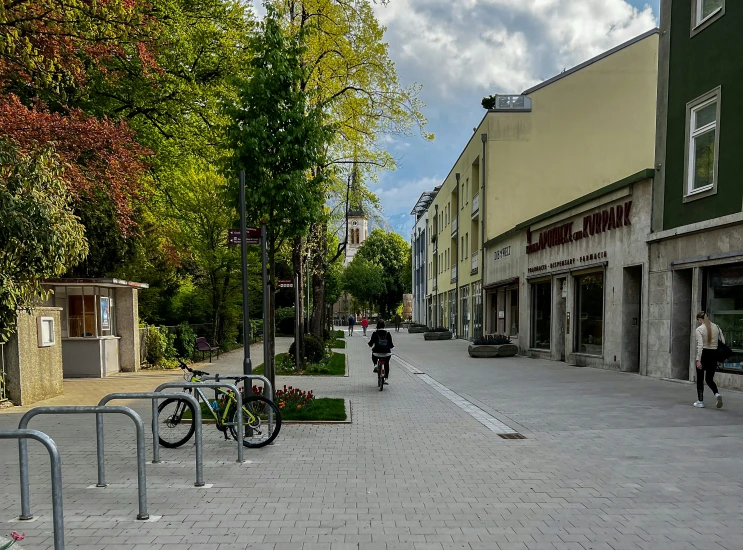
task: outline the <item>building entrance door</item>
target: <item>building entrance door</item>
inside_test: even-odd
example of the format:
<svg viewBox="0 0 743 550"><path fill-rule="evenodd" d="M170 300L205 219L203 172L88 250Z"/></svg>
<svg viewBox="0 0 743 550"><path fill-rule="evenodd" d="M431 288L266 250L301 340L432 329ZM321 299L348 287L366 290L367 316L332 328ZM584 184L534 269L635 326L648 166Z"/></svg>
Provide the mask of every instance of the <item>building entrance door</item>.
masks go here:
<svg viewBox="0 0 743 550"><path fill-rule="evenodd" d="M623 268L623 289L622 296L623 300L622 313L622 352L620 370L624 372L640 372L640 352L641 306L642 284L642 266L637 266Z"/></svg>
<svg viewBox="0 0 743 550"><path fill-rule="evenodd" d="M555 309L555 344L554 357L562 361L566 361L566 356L565 352L566 346L566 341L569 336L566 318L567 310L566 306L567 292L567 282L566 278L559 278L555 280L555 294L556 298Z"/></svg>

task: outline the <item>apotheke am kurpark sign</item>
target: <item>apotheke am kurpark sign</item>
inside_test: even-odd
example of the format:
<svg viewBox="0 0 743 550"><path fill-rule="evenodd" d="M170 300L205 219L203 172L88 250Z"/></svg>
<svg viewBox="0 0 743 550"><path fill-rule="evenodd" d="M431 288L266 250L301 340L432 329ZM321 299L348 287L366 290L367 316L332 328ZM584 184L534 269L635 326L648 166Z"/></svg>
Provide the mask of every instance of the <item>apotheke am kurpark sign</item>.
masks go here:
<svg viewBox="0 0 743 550"><path fill-rule="evenodd" d="M602 211L587 215L583 219L583 226L581 230L574 231L574 222L569 222L544 231L539 234L538 241L532 242L532 232L527 229L527 240L526 253L531 254L545 249L588 238L592 236L626 226L631 225L630 216L632 201L628 201L623 204L616 205Z"/></svg>

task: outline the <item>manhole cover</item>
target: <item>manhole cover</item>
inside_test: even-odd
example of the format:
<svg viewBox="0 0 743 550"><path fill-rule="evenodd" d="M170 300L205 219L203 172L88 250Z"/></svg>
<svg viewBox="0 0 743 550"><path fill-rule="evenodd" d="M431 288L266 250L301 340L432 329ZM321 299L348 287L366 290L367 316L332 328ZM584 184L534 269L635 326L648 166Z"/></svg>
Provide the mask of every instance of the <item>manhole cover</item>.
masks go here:
<svg viewBox="0 0 743 550"><path fill-rule="evenodd" d="M509 440L517 440L526 439L526 437L521 434L517 433L510 433L508 434L498 434L501 438Z"/></svg>

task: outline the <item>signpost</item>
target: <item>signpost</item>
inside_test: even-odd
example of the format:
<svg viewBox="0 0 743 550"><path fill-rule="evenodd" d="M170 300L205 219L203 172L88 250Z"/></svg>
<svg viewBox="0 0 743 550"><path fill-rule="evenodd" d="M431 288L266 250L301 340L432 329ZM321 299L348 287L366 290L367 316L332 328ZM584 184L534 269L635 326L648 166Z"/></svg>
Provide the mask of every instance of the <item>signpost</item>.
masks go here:
<svg viewBox="0 0 743 550"><path fill-rule="evenodd" d="M294 281L291 279L279 279L278 278L277 283L278 288L294 288Z"/></svg>
<svg viewBox="0 0 743 550"><path fill-rule="evenodd" d="M247 236L246 241L246 245L257 245L261 244L262 232L261 228L246 227L246 232ZM240 245L242 242L240 229L228 229L228 245Z"/></svg>

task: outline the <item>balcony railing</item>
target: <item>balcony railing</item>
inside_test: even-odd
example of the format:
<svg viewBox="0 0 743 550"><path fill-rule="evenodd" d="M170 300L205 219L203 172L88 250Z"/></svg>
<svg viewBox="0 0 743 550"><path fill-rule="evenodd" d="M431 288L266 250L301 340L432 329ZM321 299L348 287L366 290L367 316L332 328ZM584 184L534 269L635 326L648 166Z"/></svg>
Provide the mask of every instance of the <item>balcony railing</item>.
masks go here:
<svg viewBox="0 0 743 550"><path fill-rule="evenodd" d="M452 221L451 228L451 233L452 237L456 236L458 229L458 217L454 217Z"/></svg>
<svg viewBox="0 0 743 550"><path fill-rule="evenodd" d="M471 256L471 274L475 274L478 273L478 269L479 265L478 263L479 259L478 256L478 251L474 251Z"/></svg>
<svg viewBox="0 0 743 550"><path fill-rule="evenodd" d="M476 216L479 212L479 192L473 197L472 202L472 217Z"/></svg>
<svg viewBox="0 0 743 550"><path fill-rule="evenodd" d="M457 282L457 266L455 265L451 267L451 283L453 283Z"/></svg>

